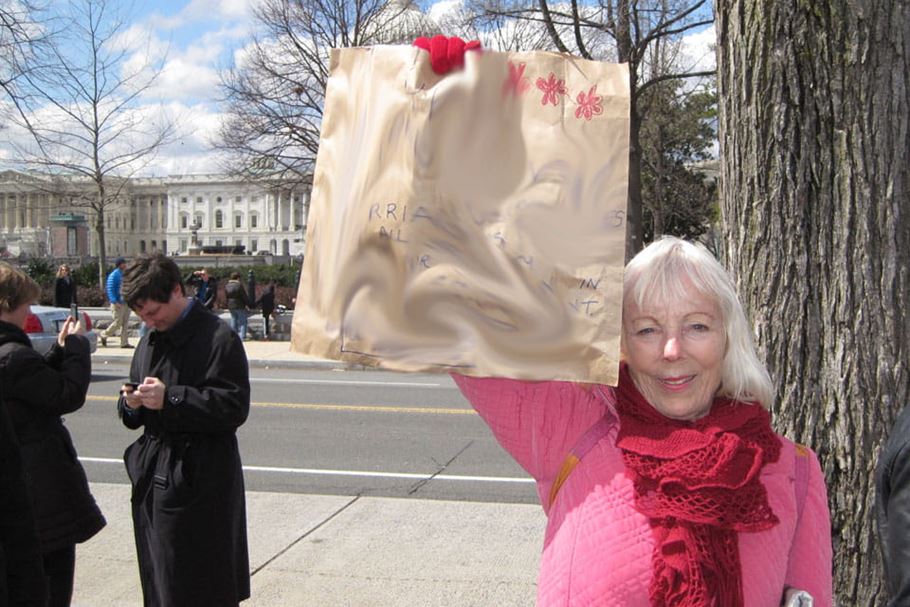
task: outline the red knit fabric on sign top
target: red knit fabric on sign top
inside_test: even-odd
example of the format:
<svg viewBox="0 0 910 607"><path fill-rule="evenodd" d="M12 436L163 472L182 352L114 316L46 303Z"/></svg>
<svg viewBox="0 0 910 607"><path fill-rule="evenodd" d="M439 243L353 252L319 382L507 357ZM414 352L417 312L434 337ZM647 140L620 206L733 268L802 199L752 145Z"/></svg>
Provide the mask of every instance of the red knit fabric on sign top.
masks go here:
<svg viewBox="0 0 910 607"><path fill-rule="evenodd" d="M655 547L652 557L651 604L656 607L741 607L743 603L742 578L737 532L766 530L779 522L768 503L766 490L760 481L761 467L778 459L782 445L770 426L770 416L762 406L716 398L708 416L694 421L671 420L652 407L636 388L627 367L622 365L617 392L617 411L621 420L617 443L634 484L636 509L648 517L655 537Z"/></svg>
<svg viewBox="0 0 910 607"><path fill-rule="evenodd" d="M481 46L480 42L476 40L466 42L459 37L446 37L439 34L431 38L421 37L416 38L412 44L429 52L432 70L438 74L443 75L454 69L461 69L464 65L464 55L466 51L479 51Z"/></svg>

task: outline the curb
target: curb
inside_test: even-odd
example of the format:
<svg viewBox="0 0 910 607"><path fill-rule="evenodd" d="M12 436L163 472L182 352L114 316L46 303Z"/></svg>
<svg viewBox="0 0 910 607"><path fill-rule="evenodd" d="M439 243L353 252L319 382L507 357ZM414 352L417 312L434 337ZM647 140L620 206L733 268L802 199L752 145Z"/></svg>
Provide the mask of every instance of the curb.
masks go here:
<svg viewBox="0 0 910 607"><path fill-rule="evenodd" d="M361 371L372 370L379 370L378 368L355 363L350 363L339 361L318 359L286 360L259 359L251 358L247 360L250 368L277 369L324 370L357 370ZM97 352L92 355L93 364L129 364L133 356L109 355Z"/></svg>

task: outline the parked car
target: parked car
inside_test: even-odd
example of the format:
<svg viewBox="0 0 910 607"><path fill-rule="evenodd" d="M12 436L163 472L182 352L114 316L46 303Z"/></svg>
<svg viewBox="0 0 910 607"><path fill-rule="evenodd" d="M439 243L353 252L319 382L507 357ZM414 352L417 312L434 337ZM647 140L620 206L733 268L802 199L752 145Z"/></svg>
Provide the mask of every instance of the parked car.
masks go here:
<svg viewBox="0 0 910 607"><path fill-rule="evenodd" d="M31 305L31 312L25 321L25 331L31 340L33 348L39 353L44 354L49 350L57 339L59 332L70 313L69 308L59 308L47 306ZM91 353L96 351L98 339L97 333L92 329L91 319L86 312L80 310L87 337L90 343Z"/></svg>

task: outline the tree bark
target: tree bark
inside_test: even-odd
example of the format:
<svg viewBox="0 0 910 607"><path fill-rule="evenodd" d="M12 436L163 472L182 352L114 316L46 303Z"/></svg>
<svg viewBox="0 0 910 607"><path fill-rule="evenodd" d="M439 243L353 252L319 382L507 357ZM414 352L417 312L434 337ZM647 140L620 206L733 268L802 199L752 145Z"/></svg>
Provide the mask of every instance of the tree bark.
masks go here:
<svg viewBox="0 0 910 607"><path fill-rule="evenodd" d="M103 180L96 182L97 192L97 204L94 205L97 216L95 227L98 238L98 261L99 285L102 292L105 292L106 284L106 279L105 275L106 269L106 235L104 219L104 213L106 206L104 203L105 199L105 188Z"/></svg>
<svg viewBox="0 0 910 607"><path fill-rule="evenodd" d="M641 118L638 113L636 100L634 93L630 103L630 149L629 172L629 183L627 211L626 249L625 254L627 262L643 248L642 170L641 127Z"/></svg>
<svg viewBox="0 0 910 607"><path fill-rule="evenodd" d="M715 0L718 41L719 134L721 147L721 198L726 260L738 282L741 298L755 325L760 349L775 381L778 396L774 416L778 431L817 450L827 479L833 531L835 591L840 605L881 605L886 602L874 521L874 469L880 447L900 409L910 402L910 143L910 5L903 0Z"/></svg>

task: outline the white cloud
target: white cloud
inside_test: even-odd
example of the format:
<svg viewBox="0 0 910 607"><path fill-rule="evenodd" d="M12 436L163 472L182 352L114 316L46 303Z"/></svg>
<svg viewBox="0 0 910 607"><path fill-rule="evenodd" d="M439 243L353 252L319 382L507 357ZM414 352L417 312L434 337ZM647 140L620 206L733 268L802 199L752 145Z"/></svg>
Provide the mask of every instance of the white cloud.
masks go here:
<svg viewBox="0 0 910 607"><path fill-rule="evenodd" d="M163 100L181 100L188 101L210 99L214 98L218 93L219 76L217 70L210 65L191 61L181 56L168 61L151 88L147 93L147 97Z"/></svg>
<svg viewBox="0 0 910 607"><path fill-rule="evenodd" d="M176 134L172 142L160 148L154 158L145 166L137 165L131 168L138 171L136 176L161 176L219 172L222 166L220 156L209 147L217 132L220 124L220 115L205 104L185 105L176 101L165 105L148 105L123 112L117 116L116 122L135 121L148 133L134 133L127 141L125 137L112 142L104 157L144 145L155 126L166 121L176 121ZM33 150L34 144L28 133L14 124L7 123L0 144L0 168L14 166L14 160L19 158L14 146ZM56 109L47 106L32 117L37 121L51 121L61 127L66 122ZM4 109L5 104L0 104L0 112ZM130 169L124 169L121 174L126 174ZM82 156L80 164L86 159Z"/></svg>
<svg viewBox="0 0 910 607"><path fill-rule="evenodd" d="M218 95L219 73L219 63L230 49L232 41L245 37L247 30L246 26L234 26L220 29L216 31L200 31L197 37L189 44L182 48L172 45L161 73L147 95L160 100L172 99L176 100L206 102L212 100Z"/></svg>
<svg viewBox="0 0 910 607"><path fill-rule="evenodd" d="M681 59L684 67L691 71L699 71L714 70L716 66L715 46L716 42L716 33L711 25L699 31L687 35L682 39Z"/></svg>
<svg viewBox="0 0 910 607"><path fill-rule="evenodd" d="M155 162L143 171L144 175L156 176L173 175L182 175L198 173L216 173L222 170L221 155L211 149L210 143L215 137L221 122L221 115L205 104L185 105L178 103L173 103L160 110L170 116L179 116L178 131L174 141L161 149Z"/></svg>
<svg viewBox="0 0 910 607"><path fill-rule="evenodd" d="M426 13L437 23L445 23L450 19L459 15L463 9L463 2L460 0L440 0L432 5ZM445 35L452 35L447 32L444 32Z"/></svg>
<svg viewBox="0 0 910 607"><path fill-rule="evenodd" d="M160 53L165 51L167 47L167 43L158 38L155 34L155 30L146 24L134 24L116 34L106 45L111 51L122 50L131 51L135 52L148 50L152 53Z"/></svg>
<svg viewBox="0 0 910 607"><path fill-rule="evenodd" d="M188 26L199 22L214 23L221 21L249 21L252 13L252 7L254 0L191 0L184 8L174 15L167 16L159 14L153 15L149 21L153 26L168 29L174 29Z"/></svg>

